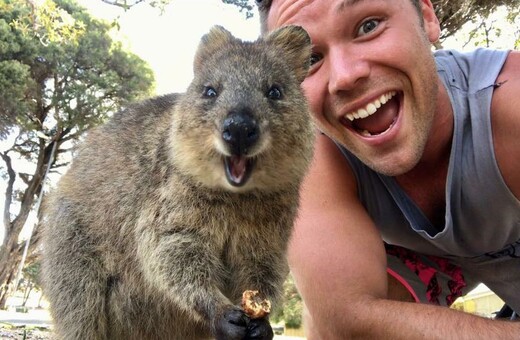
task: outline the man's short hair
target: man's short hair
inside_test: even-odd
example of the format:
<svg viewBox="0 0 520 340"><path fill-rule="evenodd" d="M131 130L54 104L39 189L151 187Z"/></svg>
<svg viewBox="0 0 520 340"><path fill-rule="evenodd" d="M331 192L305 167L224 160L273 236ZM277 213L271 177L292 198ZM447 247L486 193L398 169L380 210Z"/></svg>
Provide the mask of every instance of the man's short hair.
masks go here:
<svg viewBox="0 0 520 340"><path fill-rule="evenodd" d="M259 11L261 30L262 35L268 31L267 26L267 19L271 5L273 0L255 0L255 2L258 8ZM415 6L420 16L422 16L420 0L411 0L412 2Z"/></svg>

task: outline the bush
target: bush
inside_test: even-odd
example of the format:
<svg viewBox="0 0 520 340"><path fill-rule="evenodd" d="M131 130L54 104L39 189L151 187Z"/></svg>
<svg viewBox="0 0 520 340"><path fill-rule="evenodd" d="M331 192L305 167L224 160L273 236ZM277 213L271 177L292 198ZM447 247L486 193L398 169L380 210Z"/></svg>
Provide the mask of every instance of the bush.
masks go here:
<svg viewBox="0 0 520 340"><path fill-rule="evenodd" d="M283 302L280 308L274 310L271 316L271 320L277 323L284 321L285 327L290 328L300 328L302 324L302 320L303 302L301 297L298 292L293 279L290 275L284 283L284 289Z"/></svg>

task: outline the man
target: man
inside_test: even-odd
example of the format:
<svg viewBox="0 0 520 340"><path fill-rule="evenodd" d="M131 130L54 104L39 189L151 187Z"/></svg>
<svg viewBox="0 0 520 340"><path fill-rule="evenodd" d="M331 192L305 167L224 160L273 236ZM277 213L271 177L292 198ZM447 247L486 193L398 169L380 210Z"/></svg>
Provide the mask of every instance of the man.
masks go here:
<svg viewBox="0 0 520 340"><path fill-rule="evenodd" d="M436 338L443 339L500 339L520 337L520 323L486 319L444 307L483 281L515 310L520 311L520 97L520 52L483 50L470 54L447 51L431 52L431 46L440 36L440 27L430 0L257 0L264 31L291 24L303 26L311 36L314 48L311 71L303 84L318 130L314 162L302 189L301 208L289 252L289 260L297 285L308 308L305 321L308 339L342 339L355 338L402 339Z"/></svg>

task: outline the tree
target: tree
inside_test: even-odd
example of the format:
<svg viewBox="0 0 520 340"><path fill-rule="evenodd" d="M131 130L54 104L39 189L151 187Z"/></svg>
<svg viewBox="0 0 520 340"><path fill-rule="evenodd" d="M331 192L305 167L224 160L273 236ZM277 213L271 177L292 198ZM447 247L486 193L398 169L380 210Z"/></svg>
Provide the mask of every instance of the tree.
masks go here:
<svg viewBox="0 0 520 340"><path fill-rule="evenodd" d="M23 270L24 290L22 306L25 306L28 300L33 289L36 290L41 290L41 286L40 273L41 265L39 261L35 261L37 262L32 262L24 266Z"/></svg>
<svg viewBox="0 0 520 340"><path fill-rule="evenodd" d="M488 18L490 14L496 11L499 7L504 6L512 10L514 10L520 7L520 0L433 0L432 2L434 6L441 25L442 31L440 39L441 41L454 34L465 24L474 20L479 17L484 18Z"/></svg>
<svg viewBox="0 0 520 340"><path fill-rule="evenodd" d="M297 289L292 275L289 275L283 285L284 290L283 295L283 303L278 309L274 310L270 318L272 321L277 322L284 321L285 327L290 328L300 328L302 324L303 301Z"/></svg>
<svg viewBox="0 0 520 340"><path fill-rule="evenodd" d="M72 148L86 130L103 122L110 115L129 102L152 94L153 73L146 63L134 55L123 50L121 45L112 41L109 35L110 25L90 17L86 10L80 7L72 0L47 0L38 5L31 0L2 0L0 4L0 140L4 146L10 141L9 147L0 153L2 161L0 173L7 184L3 214L4 238L0 248L0 308L4 308L8 288L16 274L22 247L18 240L22 228L28 221L29 214L43 191L47 164L51 164L51 172L56 172L70 161ZM38 234L36 230L33 244L37 244ZM26 167L16 165L25 161Z"/></svg>
<svg viewBox="0 0 520 340"><path fill-rule="evenodd" d="M483 47L499 48L504 49L513 49L518 50L520 47L520 9L512 10L503 7L502 11L492 13L489 17L485 18L478 16L471 21L470 30L465 30L464 34L460 34L461 45L465 47L468 45Z"/></svg>

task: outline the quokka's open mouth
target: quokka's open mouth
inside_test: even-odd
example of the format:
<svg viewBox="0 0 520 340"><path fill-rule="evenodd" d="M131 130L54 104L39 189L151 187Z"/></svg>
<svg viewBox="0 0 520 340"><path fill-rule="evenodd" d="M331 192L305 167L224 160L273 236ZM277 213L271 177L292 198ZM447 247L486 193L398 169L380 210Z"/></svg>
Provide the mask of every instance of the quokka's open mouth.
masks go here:
<svg viewBox="0 0 520 340"><path fill-rule="evenodd" d="M233 155L224 157L224 165L225 169L226 177L229 183L233 186L239 187L244 185L249 179L255 165L255 159L242 156Z"/></svg>

